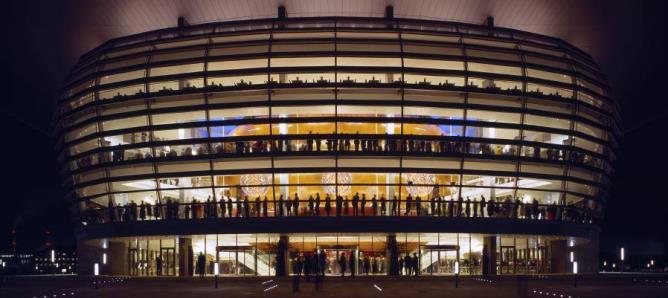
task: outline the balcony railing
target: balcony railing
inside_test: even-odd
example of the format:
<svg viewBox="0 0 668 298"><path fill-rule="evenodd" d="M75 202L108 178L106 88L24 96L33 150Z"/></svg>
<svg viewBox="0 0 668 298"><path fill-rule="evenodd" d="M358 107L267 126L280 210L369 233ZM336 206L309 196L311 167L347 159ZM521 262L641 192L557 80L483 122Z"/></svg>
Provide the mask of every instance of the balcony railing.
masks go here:
<svg viewBox="0 0 668 298"><path fill-rule="evenodd" d="M587 224L598 224L602 219L589 208L571 204L567 205L528 203L507 200L502 202L490 201L447 200L440 199L426 200L414 199L396 200L374 199L360 200L336 199L282 200L254 199L236 200L230 197L216 201L183 203L168 201L163 204L139 204L131 203L126 205L83 211L80 215L80 222L85 225L119 222L136 222L238 218L258 218L281 217L289 218L302 217L331 217L338 218L361 217L415 217L458 218L471 220L489 218L505 220L533 222L537 221L560 222Z"/></svg>

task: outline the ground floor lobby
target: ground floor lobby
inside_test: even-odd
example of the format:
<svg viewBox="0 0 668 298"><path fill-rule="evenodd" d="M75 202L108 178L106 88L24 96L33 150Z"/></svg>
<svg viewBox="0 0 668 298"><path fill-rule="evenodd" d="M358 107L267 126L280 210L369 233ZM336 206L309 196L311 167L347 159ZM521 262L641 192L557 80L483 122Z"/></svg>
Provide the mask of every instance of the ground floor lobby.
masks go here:
<svg viewBox="0 0 668 298"><path fill-rule="evenodd" d="M578 261L580 272L596 272L597 240L574 237L531 235L502 235L455 233L293 233L289 234L219 234L123 237L87 240L79 243L79 267L84 275L95 263L99 263L101 274L141 276L195 276L201 274L212 276L217 265L220 276L287 276L297 274L314 274L318 272L328 276L351 275L353 271L357 275L452 275L457 272L461 275L498 275L564 273L572 271L572 261Z"/></svg>

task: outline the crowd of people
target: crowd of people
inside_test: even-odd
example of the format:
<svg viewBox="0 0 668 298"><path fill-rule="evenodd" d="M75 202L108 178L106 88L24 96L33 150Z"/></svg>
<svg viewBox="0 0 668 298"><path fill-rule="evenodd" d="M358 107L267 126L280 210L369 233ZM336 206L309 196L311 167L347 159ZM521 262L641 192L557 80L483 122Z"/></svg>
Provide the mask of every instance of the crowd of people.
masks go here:
<svg viewBox="0 0 668 298"><path fill-rule="evenodd" d="M475 199L459 197L455 200L440 196L433 196L424 200L419 196L414 197L410 194L403 199L398 199L396 195L388 200L383 194L379 197L375 194L370 198L364 193L356 193L351 197L338 195L334 198L328 193L323 199L318 192L303 201L296 192L293 197L280 195L276 201L258 197L252 200L245 196L242 200L227 195L217 201L211 197L201 202L196 199L186 203L167 197L164 204L148 204L143 201L138 204L132 201L122 206L116 206L110 199L106 209L107 215L101 214L104 209L96 210L92 213L85 213L89 221L95 222L118 221L138 221L168 219L187 219L274 217L325 216L330 217L365 216L423 216L461 218L494 218L567 221L585 223L592 223L597 219L588 207L571 204L540 204L535 197L529 203L517 198L508 197L488 199L483 195Z"/></svg>
<svg viewBox="0 0 668 298"><path fill-rule="evenodd" d="M387 135L372 138L363 137L358 134L338 135L322 135L309 132L305 139L286 139L241 141L212 143L211 150L216 154L253 154L289 152L356 152L393 153L474 154L504 156L516 156L519 150L520 145L506 145L471 142L454 139L443 135L437 139L420 139L415 136L409 135L403 138ZM522 156L557 161L567 161L578 164L596 167L606 166L601 160L585 153L554 148L544 148L537 145L523 147ZM94 157L89 155L76 161L78 168L106 162L118 162L126 160L148 159L154 156L151 150L123 149L116 148L110 152L104 152ZM210 154L207 145L184 145L179 151L175 148L164 148L156 149L155 157L161 158Z"/></svg>

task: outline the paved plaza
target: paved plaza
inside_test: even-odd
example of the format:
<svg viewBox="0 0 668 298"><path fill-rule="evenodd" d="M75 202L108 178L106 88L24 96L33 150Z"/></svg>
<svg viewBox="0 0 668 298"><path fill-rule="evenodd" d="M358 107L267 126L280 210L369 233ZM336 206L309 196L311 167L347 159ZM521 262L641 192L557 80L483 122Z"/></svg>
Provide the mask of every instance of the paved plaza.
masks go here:
<svg viewBox="0 0 668 298"><path fill-rule="evenodd" d="M576 289L571 276L532 276L523 280L516 277L508 277L489 279L478 277L463 276L458 279L458 287L455 289L455 278L451 276L445 277L422 276L418 277L359 277L353 278L325 277L318 291L312 278L310 282L303 280L299 283L300 292L293 292L293 280L289 278L261 278L257 277L237 278L219 278L219 288L214 288L214 279L210 277L205 279L165 277L161 278L146 278L100 277L98 290L93 287L93 277L68 276L6 277L0 289L0 297L5 298L107 297L111 298L128 297L176 297L180 298L195 297L199 298L210 297L384 297L556 297L564 298L610 297L668 297L668 276L664 275L616 275L580 276Z"/></svg>

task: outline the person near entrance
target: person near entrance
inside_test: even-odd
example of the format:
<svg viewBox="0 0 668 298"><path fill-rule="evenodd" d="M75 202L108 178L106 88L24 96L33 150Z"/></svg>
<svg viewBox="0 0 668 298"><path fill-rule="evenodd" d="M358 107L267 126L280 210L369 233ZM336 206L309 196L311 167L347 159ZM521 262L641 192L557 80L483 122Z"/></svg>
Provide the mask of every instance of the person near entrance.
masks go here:
<svg viewBox="0 0 668 298"><path fill-rule="evenodd" d="M351 275L349 276L353 277L355 276L356 262L354 254L354 252L351 252L350 255L349 259L348 257L348 262L350 269Z"/></svg>
<svg viewBox="0 0 668 298"><path fill-rule="evenodd" d="M344 253L341 253L341 255L339 259L339 265L342 278L343 277L345 276L345 272L347 268L346 269L347 261Z"/></svg>
<svg viewBox="0 0 668 298"><path fill-rule="evenodd" d="M155 259L156 265L156 274L159 276L163 275L162 274L162 258L159 256L158 255Z"/></svg>
<svg viewBox="0 0 668 298"><path fill-rule="evenodd" d="M202 279L204 279L204 274L206 258L202 252L200 252L200 253L197 260L197 269L200 281Z"/></svg>
<svg viewBox="0 0 668 298"><path fill-rule="evenodd" d="M419 259L416 253L414 253L412 258L412 262L413 272L415 276L418 276L419 274L420 269L419 266Z"/></svg>

